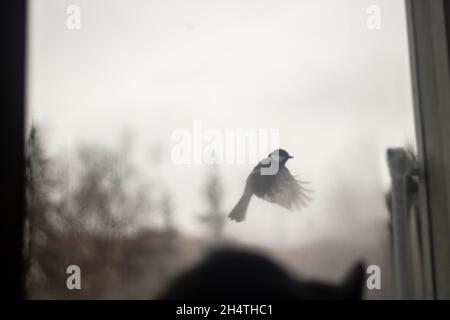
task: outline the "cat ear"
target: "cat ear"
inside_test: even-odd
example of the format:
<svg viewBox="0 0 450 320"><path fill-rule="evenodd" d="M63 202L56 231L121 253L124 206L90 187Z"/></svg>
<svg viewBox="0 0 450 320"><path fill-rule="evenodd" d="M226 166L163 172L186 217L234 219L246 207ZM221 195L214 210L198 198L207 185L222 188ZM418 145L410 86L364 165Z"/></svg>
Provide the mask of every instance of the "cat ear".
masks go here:
<svg viewBox="0 0 450 320"><path fill-rule="evenodd" d="M358 300L362 299L364 280L365 282L365 268L363 262L356 262L344 278L345 279L341 282L340 289L343 295L344 299Z"/></svg>

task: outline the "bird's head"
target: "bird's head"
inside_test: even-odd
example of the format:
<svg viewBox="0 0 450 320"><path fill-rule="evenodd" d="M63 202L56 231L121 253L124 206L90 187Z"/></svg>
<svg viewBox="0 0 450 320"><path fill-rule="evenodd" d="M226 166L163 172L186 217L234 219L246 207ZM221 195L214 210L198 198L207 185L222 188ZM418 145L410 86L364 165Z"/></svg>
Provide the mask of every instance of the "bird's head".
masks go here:
<svg viewBox="0 0 450 320"><path fill-rule="evenodd" d="M289 155L289 154L286 150L282 149L277 149L270 153L268 157L275 160L280 163L284 163L283 164L287 162L287 160L293 158L293 156Z"/></svg>

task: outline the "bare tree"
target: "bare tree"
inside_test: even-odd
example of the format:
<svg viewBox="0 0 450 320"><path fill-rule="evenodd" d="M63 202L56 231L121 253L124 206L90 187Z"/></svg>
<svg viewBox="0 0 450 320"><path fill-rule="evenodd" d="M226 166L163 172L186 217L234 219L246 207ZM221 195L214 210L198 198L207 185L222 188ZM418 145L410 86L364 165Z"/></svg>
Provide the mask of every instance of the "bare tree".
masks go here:
<svg viewBox="0 0 450 320"><path fill-rule="evenodd" d="M213 237L219 239L222 235L225 222L225 215L222 209L223 186L221 180L217 166L214 164L207 178L206 183L204 187L204 196L207 204L207 208L205 213L200 216L200 220L207 225L210 230Z"/></svg>
<svg viewBox="0 0 450 320"><path fill-rule="evenodd" d="M161 211L163 218L165 230L168 235L174 231L173 216L174 211L173 208L173 203L172 198L169 192L167 190L163 192L163 194L161 202Z"/></svg>
<svg viewBox="0 0 450 320"><path fill-rule="evenodd" d="M77 165L75 177L65 176L68 180L72 179L75 181L65 181L72 186L66 189L66 196L62 196L61 215L61 224L65 227L84 232L89 231L114 236L126 231L135 221L140 214L148 211L150 206L149 191L144 185L137 181L135 168L131 163L129 156L130 152L121 147L119 150L109 149L105 147L90 145L83 145L78 150Z"/></svg>
<svg viewBox="0 0 450 320"><path fill-rule="evenodd" d="M44 246L55 237L55 233L50 219L54 206L51 197L55 189L56 181L52 171L51 172L52 161L47 157L43 143L40 131L37 127L33 126L30 130L27 138L25 154L26 200L27 217L25 223L25 257L26 279L26 286L29 287L33 277L33 273L37 270L39 262L37 257L39 248Z"/></svg>
<svg viewBox="0 0 450 320"><path fill-rule="evenodd" d="M46 154L44 148L41 138L40 132L36 127L32 127L27 140L26 149L26 194L28 214L29 223L36 229L38 228L49 233L50 229L48 216L51 206L51 195L54 190L56 183L55 178L50 170L52 163Z"/></svg>

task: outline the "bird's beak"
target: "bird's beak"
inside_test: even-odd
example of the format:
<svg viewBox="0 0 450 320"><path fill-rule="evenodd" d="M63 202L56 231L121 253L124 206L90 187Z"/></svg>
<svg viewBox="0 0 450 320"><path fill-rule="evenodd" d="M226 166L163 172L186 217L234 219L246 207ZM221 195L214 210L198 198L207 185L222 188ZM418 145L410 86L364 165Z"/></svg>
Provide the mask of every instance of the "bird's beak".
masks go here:
<svg viewBox="0 0 450 320"><path fill-rule="evenodd" d="M295 158L293 156L289 156L288 159Z"/></svg>

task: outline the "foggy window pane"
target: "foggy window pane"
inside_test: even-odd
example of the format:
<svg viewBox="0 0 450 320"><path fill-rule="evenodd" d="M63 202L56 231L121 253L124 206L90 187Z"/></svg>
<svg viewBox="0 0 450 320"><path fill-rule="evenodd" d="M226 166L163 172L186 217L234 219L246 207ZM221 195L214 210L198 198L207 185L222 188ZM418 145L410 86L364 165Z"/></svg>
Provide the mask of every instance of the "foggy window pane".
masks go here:
<svg viewBox="0 0 450 320"><path fill-rule="evenodd" d="M392 298L389 221L385 197L391 187L385 156L387 147L415 147L405 8L403 1L376 1L381 10L380 20L372 21L368 3L354 0L290 1L286 0L242 1L199 0L189 1L85 1L69 11L66 2L30 1L29 22L27 152L29 163L27 196L29 200L31 251L28 287L31 298L154 298L172 277L195 262L212 247L225 244L264 252L295 274L337 282L356 261L380 266L382 271L382 290L367 291L367 298ZM234 222L227 217L244 192L247 177L254 167L272 151L280 147L294 156L285 165L311 191L306 206L291 210L256 196L251 197L244 222ZM79 265L82 290L68 290L58 284L66 281L65 269L70 265Z"/></svg>

